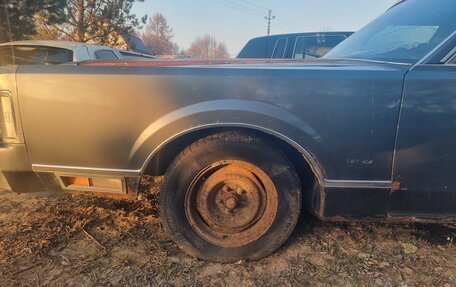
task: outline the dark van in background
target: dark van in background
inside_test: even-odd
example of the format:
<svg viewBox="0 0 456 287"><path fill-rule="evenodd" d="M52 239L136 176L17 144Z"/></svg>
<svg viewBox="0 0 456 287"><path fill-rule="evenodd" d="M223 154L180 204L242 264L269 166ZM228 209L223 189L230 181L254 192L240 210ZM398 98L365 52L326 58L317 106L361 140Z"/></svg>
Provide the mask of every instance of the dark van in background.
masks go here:
<svg viewBox="0 0 456 287"><path fill-rule="evenodd" d="M284 58L293 59L309 59L320 58L341 42L354 33L352 32L310 32L308 33L280 34L277 35L265 36L252 39L246 44L237 57L238 58L273 58L280 59Z"/></svg>

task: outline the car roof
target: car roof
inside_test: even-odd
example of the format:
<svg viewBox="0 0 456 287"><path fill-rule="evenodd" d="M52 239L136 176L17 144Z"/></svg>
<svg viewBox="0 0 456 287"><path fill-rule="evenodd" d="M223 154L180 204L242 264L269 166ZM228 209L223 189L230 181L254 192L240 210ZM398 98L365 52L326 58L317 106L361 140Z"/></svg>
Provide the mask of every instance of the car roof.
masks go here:
<svg viewBox="0 0 456 287"><path fill-rule="evenodd" d="M388 10L390 10L403 2L407 1L405 0L399 0L391 6Z"/></svg>
<svg viewBox="0 0 456 287"><path fill-rule="evenodd" d="M134 51L122 50L110 47L98 45L79 42L60 40L23 40L21 41L14 41L0 44L0 47L5 46L41 46L61 48L72 50L83 47L98 48L97 50L107 50L107 49L119 52L120 53L127 53L133 56L137 56L151 58L155 58L153 55L145 53L139 53Z"/></svg>
<svg viewBox="0 0 456 287"><path fill-rule="evenodd" d="M23 40L21 41L16 41L4 43L0 44L0 48L2 46L12 46L10 45L17 46L21 45L40 46L46 46L53 47L70 49L74 49L87 46L98 47L102 47L107 49L111 49L112 48L96 45L79 42L70 41L58 40Z"/></svg>
<svg viewBox="0 0 456 287"><path fill-rule="evenodd" d="M329 31L327 32L305 32L299 33L279 34L275 34L267 36L263 36L252 38L251 41L254 40L266 39L281 38L293 37L304 36L313 36L318 35L322 36L337 35L341 35L348 36L354 33L355 32L345 31Z"/></svg>

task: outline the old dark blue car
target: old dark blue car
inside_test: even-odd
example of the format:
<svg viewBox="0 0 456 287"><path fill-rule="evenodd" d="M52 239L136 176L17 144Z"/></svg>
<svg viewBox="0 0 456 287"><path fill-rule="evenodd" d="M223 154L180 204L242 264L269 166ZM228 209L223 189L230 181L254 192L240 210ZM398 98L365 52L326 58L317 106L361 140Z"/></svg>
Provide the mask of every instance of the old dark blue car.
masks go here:
<svg viewBox="0 0 456 287"><path fill-rule="evenodd" d="M384 14L337 46L322 59L306 60L276 60L188 61L103 61L66 65L41 66L37 65L0 67L0 186L19 192L27 192L37 189L101 193L132 198L137 197L140 178L144 175L165 175L160 197L163 224L180 247L190 254L209 260L230 262L242 259L257 259L269 254L281 246L294 229L303 207L322 220L455 220L456 213L456 0L407 0L399 2Z"/></svg>

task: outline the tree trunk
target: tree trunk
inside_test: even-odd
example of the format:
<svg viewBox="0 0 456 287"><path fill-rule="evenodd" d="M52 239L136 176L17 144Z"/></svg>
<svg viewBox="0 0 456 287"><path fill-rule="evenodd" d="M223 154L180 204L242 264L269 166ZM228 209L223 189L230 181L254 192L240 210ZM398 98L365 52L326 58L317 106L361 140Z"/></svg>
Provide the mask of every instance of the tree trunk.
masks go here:
<svg viewBox="0 0 456 287"><path fill-rule="evenodd" d="M0 28L0 43L5 42L11 41L12 36L10 31L9 18L7 7L7 3L6 0L4 1L0 0Z"/></svg>
<svg viewBox="0 0 456 287"><path fill-rule="evenodd" d="M84 42L85 38L84 24L84 17L85 11L84 0L78 0L78 4L77 7L78 11L77 16L77 28L76 35L77 37L76 41L83 42Z"/></svg>

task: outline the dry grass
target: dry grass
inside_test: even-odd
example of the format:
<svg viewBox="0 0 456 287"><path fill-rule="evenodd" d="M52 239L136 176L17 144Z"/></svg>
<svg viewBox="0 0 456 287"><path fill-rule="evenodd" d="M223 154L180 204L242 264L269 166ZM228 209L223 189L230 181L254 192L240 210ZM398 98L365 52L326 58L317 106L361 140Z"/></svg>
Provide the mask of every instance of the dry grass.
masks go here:
<svg viewBox="0 0 456 287"><path fill-rule="evenodd" d="M157 178L145 183L146 194L141 201L130 202L68 194L28 194L18 195L7 192L0 193L0 286L238 286L456 286L456 248L452 241L456 236L456 228L451 225L361 223L340 223L320 222L307 217L302 219L294 234L282 248L271 256L257 262L239 262L235 264L221 264L202 261L185 255L173 244L161 225L157 195L161 179ZM405 254L402 243L409 243L419 248L415 253Z"/></svg>

